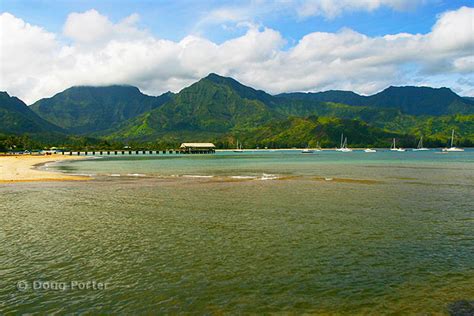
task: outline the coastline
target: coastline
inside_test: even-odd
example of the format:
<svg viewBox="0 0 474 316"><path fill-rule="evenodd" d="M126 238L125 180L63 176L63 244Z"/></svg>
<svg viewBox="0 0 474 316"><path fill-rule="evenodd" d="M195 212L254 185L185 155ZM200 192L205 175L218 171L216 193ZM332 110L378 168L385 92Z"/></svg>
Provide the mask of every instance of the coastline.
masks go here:
<svg viewBox="0 0 474 316"><path fill-rule="evenodd" d="M92 178L85 176L77 176L69 175L54 171L44 171L37 168L48 163L70 160L78 160L85 159L85 157L69 156L65 156L56 154L54 155L44 156L22 155L14 155L0 156L0 183L34 182L59 181L80 181L89 180Z"/></svg>

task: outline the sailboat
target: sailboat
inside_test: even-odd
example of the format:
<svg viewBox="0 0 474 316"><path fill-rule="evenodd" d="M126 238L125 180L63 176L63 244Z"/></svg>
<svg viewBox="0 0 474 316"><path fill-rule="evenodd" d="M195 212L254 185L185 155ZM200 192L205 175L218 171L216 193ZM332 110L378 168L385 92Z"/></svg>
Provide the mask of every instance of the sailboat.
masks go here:
<svg viewBox="0 0 474 316"><path fill-rule="evenodd" d="M318 152L322 150L320 144L320 142L318 141L315 149L314 150L314 151L318 151Z"/></svg>
<svg viewBox="0 0 474 316"><path fill-rule="evenodd" d="M394 137L393 140L392 147L389 149L392 151L403 152L407 151L405 149L401 148L397 148L396 145L396 141Z"/></svg>
<svg viewBox="0 0 474 316"><path fill-rule="evenodd" d="M377 151L374 149L368 148L364 150L364 152L369 153L374 153Z"/></svg>
<svg viewBox="0 0 474 316"><path fill-rule="evenodd" d="M303 149L301 153L305 154L309 154L314 152L315 151L311 149L307 147L308 148Z"/></svg>
<svg viewBox="0 0 474 316"><path fill-rule="evenodd" d="M413 151L428 151L431 149L423 147L423 137L422 135L416 149L413 149Z"/></svg>
<svg viewBox="0 0 474 316"><path fill-rule="evenodd" d="M341 143L340 148L336 148L336 151L345 152L352 152L352 149L348 148L347 145L347 137L343 138L343 134L341 134ZM344 142L343 140L344 138Z"/></svg>
<svg viewBox="0 0 474 316"><path fill-rule="evenodd" d="M238 139L237 142L236 149L232 150L235 152L243 152L242 146L241 142L240 145Z"/></svg>
<svg viewBox="0 0 474 316"><path fill-rule="evenodd" d="M454 142L454 128L452 131L452 135L450 144L450 148L443 148L442 151L445 152L463 152L464 150L465 149L455 147L453 146Z"/></svg>
<svg viewBox="0 0 474 316"><path fill-rule="evenodd" d="M343 140L343 133L341 133L341 136L340 147L335 149L337 151L342 151L344 143Z"/></svg>

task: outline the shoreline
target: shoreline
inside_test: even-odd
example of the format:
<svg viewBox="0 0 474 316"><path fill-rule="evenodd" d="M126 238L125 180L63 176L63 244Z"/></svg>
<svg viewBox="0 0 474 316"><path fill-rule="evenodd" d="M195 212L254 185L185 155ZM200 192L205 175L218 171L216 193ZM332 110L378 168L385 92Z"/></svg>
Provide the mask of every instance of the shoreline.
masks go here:
<svg viewBox="0 0 474 316"><path fill-rule="evenodd" d="M92 177L82 176L74 176L55 171L48 171L39 169L43 166L49 163L54 163L69 160L81 160L86 159L86 157L70 156L57 155L42 156L24 155L14 155L0 156L0 184L5 183L32 182L70 181L81 181L90 180Z"/></svg>

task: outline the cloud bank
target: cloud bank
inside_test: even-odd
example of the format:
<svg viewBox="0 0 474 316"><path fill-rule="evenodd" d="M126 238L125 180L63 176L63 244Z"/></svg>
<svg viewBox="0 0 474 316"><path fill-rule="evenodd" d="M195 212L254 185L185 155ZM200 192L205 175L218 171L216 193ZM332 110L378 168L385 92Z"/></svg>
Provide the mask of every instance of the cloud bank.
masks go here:
<svg viewBox="0 0 474 316"><path fill-rule="evenodd" d="M8 13L0 14L0 90L5 90L29 103L54 94L74 85L94 85L129 84L137 86L144 92L155 95L170 90L175 92L212 72L233 77L248 85L274 93L293 91L316 91L330 89L348 89L367 94L375 92L391 84L448 85L465 95L474 95L474 57L474 8L462 7L457 10L446 12L439 17L428 34L412 34L404 33L372 37L345 28L335 33L315 32L306 35L290 48L285 47L286 41L277 30L249 24L244 35L219 44L199 36L188 36L179 41L164 40L137 26L139 17L134 14L116 23L94 10L78 13L71 13L65 21L62 34L54 34L39 26L32 25ZM368 1L375 8L380 4L392 5L395 9L407 1L388 0ZM320 6L326 1L314 1ZM330 12L338 14L337 8Z"/></svg>

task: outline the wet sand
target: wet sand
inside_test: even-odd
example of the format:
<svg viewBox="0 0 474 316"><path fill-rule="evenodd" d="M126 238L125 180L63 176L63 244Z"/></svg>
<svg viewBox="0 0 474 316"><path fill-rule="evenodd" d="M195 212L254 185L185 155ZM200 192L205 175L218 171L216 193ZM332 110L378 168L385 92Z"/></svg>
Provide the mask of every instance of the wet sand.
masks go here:
<svg viewBox="0 0 474 316"><path fill-rule="evenodd" d="M6 156L0 156L0 183L19 182L42 181L64 181L87 180L91 179L90 177L66 175L61 173L42 170L40 170L36 167L43 164L65 160L71 160L86 159L83 157L57 155L41 156L25 155L11 155Z"/></svg>

